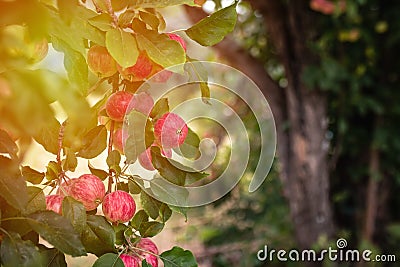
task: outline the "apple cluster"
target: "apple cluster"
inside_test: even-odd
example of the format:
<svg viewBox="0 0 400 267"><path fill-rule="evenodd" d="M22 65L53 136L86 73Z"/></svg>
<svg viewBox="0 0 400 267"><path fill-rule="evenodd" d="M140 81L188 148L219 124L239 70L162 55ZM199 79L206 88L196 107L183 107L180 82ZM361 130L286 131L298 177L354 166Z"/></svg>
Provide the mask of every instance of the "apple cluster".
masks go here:
<svg viewBox="0 0 400 267"><path fill-rule="evenodd" d="M113 224L126 223L132 219L136 210L136 204L132 196L127 192L119 190L106 194L104 183L97 176L90 174L85 174L77 178L71 179L65 182L60 185L56 194L46 196L46 208L57 213L62 214L62 202L65 196L70 196L82 203L87 211L95 210L101 203L103 213L106 219ZM126 267L140 267L144 258L147 262L154 267L158 267L158 250L156 245L148 238L141 238L134 247L130 247L128 251L120 255L120 257Z"/></svg>
<svg viewBox="0 0 400 267"><path fill-rule="evenodd" d="M124 68L117 63L104 46L94 45L88 50L87 58L87 62L90 70L95 74L102 78L110 77L118 72L122 77L125 80L132 82L142 81L153 76L154 75L164 69L162 66L151 60L145 51L139 51L139 55L134 65ZM172 72L168 71L164 71L158 75L154 79L155 82L165 82L172 76ZM179 35L172 33L166 33L170 39L178 42L186 52L186 43Z"/></svg>
<svg viewBox="0 0 400 267"><path fill-rule="evenodd" d="M158 119L153 122L154 130L154 143L138 156L138 160L142 167L150 171L154 170L152 163L152 158L150 150L152 146L156 146L160 147L163 156L168 157L172 157L172 148L178 147L183 144L188 133L188 127L183 119L175 113L167 112ZM123 91L119 91L112 94L108 99L105 107L106 113L110 119L116 122L122 122L125 115L133 110L140 112L147 116L149 115L154 105L154 102L151 96L145 92L134 94ZM119 127L113 131L113 144L114 148L123 153L128 133L124 134L120 124Z"/></svg>

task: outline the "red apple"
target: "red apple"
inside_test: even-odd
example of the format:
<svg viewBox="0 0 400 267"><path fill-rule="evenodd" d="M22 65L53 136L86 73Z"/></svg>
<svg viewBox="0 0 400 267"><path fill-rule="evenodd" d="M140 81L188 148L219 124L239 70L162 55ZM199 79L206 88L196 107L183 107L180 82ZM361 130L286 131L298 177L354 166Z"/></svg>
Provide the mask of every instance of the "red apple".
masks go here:
<svg viewBox="0 0 400 267"><path fill-rule="evenodd" d="M133 96L132 101L132 105L133 109L138 111L146 115L148 115L151 111L154 105L154 101L152 97L148 93L144 92L140 93Z"/></svg>
<svg viewBox="0 0 400 267"><path fill-rule="evenodd" d="M133 97L134 96L130 93L122 91L118 91L110 96L107 101L106 106L106 112L108 116L112 119L116 121L123 121L125 114L131 110L128 110L129 105Z"/></svg>
<svg viewBox="0 0 400 267"><path fill-rule="evenodd" d="M164 149L172 148L180 146L184 141L186 137L188 132L188 128L184 120L178 115L174 113L165 113L161 118L157 120L154 126L154 133L156 140L157 144L160 145Z"/></svg>
<svg viewBox="0 0 400 267"><path fill-rule="evenodd" d="M64 196L58 195L50 195L46 196L46 209L49 210L53 211L59 214L62 214L62 203Z"/></svg>
<svg viewBox="0 0 400 267"><path fill-rule="evenodd" d="M88 211L96 209L97 207L102 201L105 195L105 187L101 179L94 175L89 174L82 175L71 184L68 191L69 195L75 199L83 203L83 204Z"/></svg>
<svg viewBox="0 0 400 267"><path fill-rule="evenodd" d="M154 63L152 71L149 77L153 77L151 79L151 81L159 83L164 83L168 81L173 74L174 73L168 70L165 70L162 66L155 63Z"/></svg>
<svg viewBox="0 0 400 267"><path fill-rule="evenodd" d="M141 166L145 169L151 171L155 170L154 166L152 164L152 157L150 147L143 152L139 155L138 160Z"/></svg>
<svg viewBox="0 0 400 267"><path fill-rule="evenodd" d="M102 209L105 216L110 222L123 223L127 222L131 220L136 210L136 205L134 200L132 196L128 193L124 191L118 190L117 191L107 194L104 198L102 206Z"/></svg>
<svg viewBox="0 0 400 267"><path fill-rule="evenodd" d="M63 196L67 196L69 195L69 191L71 186L77 179L78 178L73 178L61 183L56 193L59 195Z"/></svg>
<svg viewBox="0 0 400 267"><path fill-rule="evenodd" d="M172 33L169 33L167 34L171 40L177 41L181 45L185 52L186 52L187 49L186 44L182 37L176 34Z"/></svg>
<svg viewBox="0 0 400 267"><path fill-rule="evenodd" d="M125 266L126 267L140 267L141 265L141 261L139 257L137 256L126 254L122 254L119 256L123 262Z"/></svg>
<svg viewBox="0 0 400 267"><path fill-rule="evenodd" d="M117 72L117 68L115 60L114 60L105 47L97 45L93 45L88 51L87 58L88 65L91 71L97 75L101 77L109 77L111 76Z"/></svg>
<svg viewBox="0 0 400 267"><path fill-rule="evenodd" d="M140 81L149 76L152 70L152 62L148 57L145 51L141 51L139 55L135 64L134 65L127 68L123 68L119 65L117 66L118 70L124 79L132 81Z"/></svg>
<svg viewBox="0 0 400 267"><path fill-rule="evenodd" d="M136 246L142 250L144 250L149 252L151 253L147 253L142 251L138 251L138 253L145 257L146 260L150 265L154 267L158 267L158 257L155 255L158 255L158 249L154 242L152 241L148 238L142 238L138 243Z"/></svg>

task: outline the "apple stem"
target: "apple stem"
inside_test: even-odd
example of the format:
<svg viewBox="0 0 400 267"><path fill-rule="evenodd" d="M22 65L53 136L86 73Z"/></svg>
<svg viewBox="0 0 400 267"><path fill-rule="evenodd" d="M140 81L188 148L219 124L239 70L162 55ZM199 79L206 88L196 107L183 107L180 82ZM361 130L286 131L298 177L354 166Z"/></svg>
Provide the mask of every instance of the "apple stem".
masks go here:
<svg viewBox="0 0 400 267"><path fill-rule="evenodd" d="M66 121L64 121L61 125L59 130L58 139L58 149L56 159L57 163L60 167L61 171L59 175L59 183L61 183L61 180L65 177L65 173L62 167L61 154L62 150L62 146L64 135L65 128L66 124Z"/></svg>

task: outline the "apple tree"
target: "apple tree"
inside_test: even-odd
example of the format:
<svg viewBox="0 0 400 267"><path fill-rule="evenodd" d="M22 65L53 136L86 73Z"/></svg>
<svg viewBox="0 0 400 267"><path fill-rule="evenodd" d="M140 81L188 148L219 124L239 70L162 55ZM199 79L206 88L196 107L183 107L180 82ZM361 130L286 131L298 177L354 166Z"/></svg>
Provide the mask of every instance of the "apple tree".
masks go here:
<svg viewBox="0 0 400 267"><path fill-rule="evenodd" d="M166 32L166 23L159 8L177 5L201 5L201 0L92 0L59 0L1 1L0 6L0 246L0 266L66 266L65 255L81 257L91 253L98 257L93 266L158 266L159 260L163 260L165 266L198 266L191 251L176 247L161 253L151 238L161 232L174 210L186 215L186 209L161 202L145 192L141 177L128 172L128 167L137 161L146 169L158 171L160 176L177 185L187 185L192 183L184 177L206 178L206 173L187 174L170 163L171 149L189 144L192 149L199 149L196 135L180 116L170 111L167 97L156 101L145 91L138 92L140 85L160 71L164 71L155 78L158 83L166 83L174 73L166 68L193 61L186 53L184 35L204 46L214 45L233 29L236 21L236 3L218 11L187 29L174 32ZM37 142L54 158L39 170L32 168L25 155L32 142ZM63 64L67 73L67 77L44 68L36 64L46 57L50 45L64 56ZM206 77L198 88L205 102L210 95ZM99 157L103 152L107 154L103 169L92 165L91 160ZM78 173L77 166L83 158L88 165L88 173ZM145 125L144 136L129 133L132 129ZM127 116L129 121L128 131L124 131L123 124ZM94 104L93 95L102 95ZM61 108L63 116L55 108L56 103ZM97 80L89 79L91 72ZM173 71L186 72L184 68Z"/></svg>

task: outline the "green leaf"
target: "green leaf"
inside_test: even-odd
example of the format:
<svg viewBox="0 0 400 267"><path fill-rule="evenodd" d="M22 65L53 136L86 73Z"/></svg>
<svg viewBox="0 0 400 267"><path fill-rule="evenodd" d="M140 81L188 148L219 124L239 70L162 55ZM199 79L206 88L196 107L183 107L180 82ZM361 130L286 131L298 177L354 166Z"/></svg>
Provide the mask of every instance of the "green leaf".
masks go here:
<svg viewBox="0 0 400 267"><path fill-rule="evenodd" d="M86 62L85 57L79 53L73 50L68 48L64 48L64 66L67 72L69 80L83 95L87 95L86 94L88 87L88 66Z"/></svg>
<svg viewBox="0 0 400 267"><path fill-rule="evenodd" d="M137 183L133 181L129 181L128 184L129 192L132 194L139 194L141 191L141 189L139 185L137 185Z"/></svg>
<svg viewBox="0 0 400 267"><path fill-rule="evenodd" d="M141 229L143 224L147 222L148 222L149 217L145 211L143 210L139 210L132 219L129 224L135 229L137 230Z"/></svg>
<svg viewBox="0 0 400 267"><path fill-rule="evenodd" d="M0 153L4 153L8 154L13 158L17 158L18 147L8 134L7 132L1 129L0 130Z"/></svg>
<svg viewBox="0 0 400 267"><path fill-rule="evenodd" d="M185 217L185 218L186 223L188 218L187 215L188 208L186 207L181 207L177 206L169 205L170 209L175 212L181 214Z"/></svg>
<svg viewBox="0 0 400 267"><path fill-rule="evenodd" d="M117 190L125 191L125 192L129 193L129 190L128 183L122 182L117 182Z"/></svg>
<svg viewBox="0 0 400 267"><path fill-rule="evenodd" d="M170 217L171 217L172 213L172 211L168 205L164 203L163 202L159 210L160 217L163 223L167 222Z"/></svg>
<svg viewBox="0 0 400 267"><path fill-rule="evenodd" d="M117 225L113 225L114 230L116 238L115 244L116 243L117 245L121 245L125 243L125 238L124 233L127 228L128 230L128 227L124 224L119 224Z"/></svg>
<svg viewBox="0 0 400 267"><path fill-rule="evenodd" d="M156 235L161 232L164 227L164 224L156 221L153 221L149 222L144 222L139 230L142 237L152 237Z"/></svg>
<svg viewBox="0 0 400 267"><path fill-rule="evenodd" d="M165 180L166 179L158 178L157 176L150 181L150 186L151 190L155 197L164 201L170 204L173 204L179 206L179 205L184 206L187 202L188 197L189 193L187 189L184 187L178 187Z"/></svg>
<svg viewBox="0 0 400 267"><path fill-rule="evenodd" d="M145 267L153 267L151 264L147 263L146 259L143 259L142 261L142 265L140 266Z"/></svg>
<svg viewBox="0 0 400 267"><path fill-rule="evenodd" d="M35 140L45 148L45 150L55 155L57 154L58 150L58 138L60 127L60 123L54 118L52 118L45 127L42 127L33 137Z"/></svg>
<svg viewBox="0 0 400 267"><path fill-rule="evenodd" d="M72 18L70 29L78 34L81 38L89 40L101 46L105 46L105 36L104 32L95 27L89 23L89 19L93 18L93 17L97 16L97 13L81 5L79 5L75 8L77 15Z"/></svg>
<svg viewBox="0 0 400 267"><path fill-rule="evenodd" d="M224 37L229 33L233 31L235 25L237 20L237 16L236 9L237 1L232 5L227 7L220 10L201 20L197 23L185 31L186 33L191 39L204 46L211 46L216 44L223 40Z"/></svg>
<svg viewBox="0 0 400 267"><path fill-rule="evenodd" d="M105 126L104 125L100 125L98 126L97 126L91 130L84 136L82 148L78 151L78 156L81 157L89 159L96 157L102 153L107 147L107 130Z"/></svg>
<svg viewBox="0 0 400 267"><path fill-rule="evenodd" d="M106 162L109 167L109 168L113 168L115 166L119 166L121 160L121 156L119 152L117 150L113 150L107 157Z"/></svg>
<svg viewBox="0 0 400 267"><path fill-rule="evenodd" d="M63 169L66 171L75 171L76 168L78 163L77 158L75 154L71 149L65 148L66 159L64 160L63 161Z"/></svg>
<svg viewBox="0 0 400 267"><path fill-rule="evenodd" d="M70 23L72 17L75 16L76 16L76 8L78 5L78 0L72 0L74 1L68 0L57 0L57 4L60 15L60 16L67 24Z"/></svg>
<svg viewBox="0 0 400 267"><path fill-rule="evenodd" d="M132 0L128 5L134 8L160 8L177 5L181 5L185 4L187 5L194 6L195 5L194 0Z"/></svg>
<svg viewBox="0 0 400 267"><path fill-rule="evenodd" d="M83 231L86 226L86 210L81 202L74 199L74 198L68 196L63 199L62 204L62 215L69 220L74 228L78 233L82 233Z"/></svg>
<svg viewBox="0 0 400 267"><path fill-rule="evenodd" d="M208 176L209 175L203 172L198 172L175 161L171 159L168 159L162 156L160 152L160 149L156 147L152 147L151 150L152 157L152 161L154 168L158 170L161 176L170 182L174 184L182 186L187 185L200 180Z"/></svg>
<svg viewBox="0 0 400 267"><path fill-rule="evenodd" d="M150 116L152 118L155 120L159 119L162 115L168 112L169 112L169 107L168 98L161 98L161 99L157 101L151 111Z"/></svg>
<svg viewBox="0 0 400 267"><path fill-rule="evenodd" d="M51 211L42 211L29 215L30 220L28 220L29 224L40 236L62 252L70 255L74 257L81 256L85 256L86 252L82 244L80 239L80 235L75 231L69 220Z"/></svg>
<svg viewBox="0 0 400 267"><path fill-rule="evenodd" d="M139 53L137 46L136 41L132 34L124 31L120 29L113 29L106 32L106 47L111 55L122 68L126 68L132 66L136 63Z"/></svg>
<svg viewBox="0 0 400 267"><path fill-rule="evenodd" d="M88 252L96 254L98 256L108 252L114 252L115 234L113 227L106 221L104 217L96 215L87 215L87 225L84 230L82 234L82 241L85 247Z"/></svg>
<svg viewBox="0 0 400 267"><path fill-rule="evenodd" d="M194 132L189 128L188 129L188 133L186 138L185 139L183 144L178 147L180 148L175 148L174 151L182 155L186 158L190 158L194 159L199 157L200 153L199 149L200 139L196 133Z"/></svg>
<svg viewBox="0 0 400 267"><path fill-rule="evenodd" d="M95 5L97 12L101 13L106 12L110 11L109 10L109 7L107 3L109 1L103 0L92 0L94 5Z"/></svg>
<svg viewBox="0 0 400 267"><path fill-rule="evenodd" d="M133 19L136 17L136 13L134 11L127 9L129 10L127 10L121 14L120 14L118 22L121 27L125 27L131 24Z"/></svg>
<svg viewBox="0 0 400 267"><path fill-rule="evenodd" d="M143 114L134 110L127 115L128 127L128 131L129 135L126 141L124 150L126 158L128 163L134 162L141 153L146 150L145 137L147 119L146 115Z"/></svg>
<svg viewBox="0 0 400 267"><path fill-rule="evenodd" d="M179 266L186 267L197 267L198 265L191 251L182 249L182 248L176 246L171 249L171 250L163 252L160 256L160 257L164 263L164 267L175 267Z"/></svg>
<svg viewBox="0 0 400 267"><path fill-rule="evenodd" d="M140 200L143 208L146 212L152 219L156 219L159 215L159 211L162 203L149 195L144 191L142 191L140 196Z"/></svg>
<svg viewBox="0 0 400 267"><path fill-rule="evenodd" d="M149 12L143 11L139 11L139 13L141 20L151 27L153 30L157 31L160 24L160 21L158 17L154 14Z"/></svg>
<svg viewBox="0 0 400 267"><path fill-rule="evenodd" d="M201 91L202 100L205 104L209 104L210 93L210 89L208 85L208 73L207 71L201 62L191 58L187 56L188 65L187 63L185 66L185 71L187 71L189 75L190 79L189 81L192 81L198 83Z"/></svg>
<svg viewBox="0 0 400 267"><path fill-rule="evenodd" d="M136 35L137 40L140 50L145 50L150 59L165 68L185 63L186 59L185 52L181 45L177 42L171 39L165 34L160 34L157 32L147 30L141 34ZM183 64L181 69L176 70L179 72L183 72Z"/></svg>
<svg viewBox="0 0 400 267"><path fill-rule="evenodd" d="M28 199L26 183L19 173L19 171L11 159L1 156L0 157L0 170L1 168L0 177L0 196L4 198L9 204L17 209L22 210L24 209L28 202Z"/></svg>
<svg viewBox="0 0 400 267"><path fill-rule="evenodd" d="M29 186L31 187L27 187L27 191L29 199L27 205L24 210L22 214L29 214L38 211L46 210L46 201L45 196L42 189L38 187Z"/></svg>
<svg viewBox="0 0 400 267"><path fill-rule="evenodd" d="M95 262L92 267L123 267L125 266L122 260L120 259L118 254L111 253L107 253L98 258Z"/></svg>
<svg viewBox="0 0 400 267"><path fill-rule="evenodd" d="M18 266L25 267L33 267L42 266L41 257L39 250L31 241L25 241L21 239L20 235L11 232L8 236L7 234L1 244L1 261L3 267L14 267Z"/></svg>
<svg viewBox="0 0 400 267"><path fill-rule="evenodd" d="M39 246L43 264L43 266L50 267L67 267L67 264L65 259L65 255L57 249L53 248L48 248L42 245Z"/></svg>
<svg viewBox="0 0 400 267"><path fill-rule="evenodd" d="M46 169L46 179L50 181L53 180L58 179L59 175L62 171L61 167L59 166L57 162L53 161L50 161L47 166Z"/></svg>
<svg viewBox="0 0 400 267"><path fill-rule="evenodd" d="M45 176L45 173L37 171L28 166L22 166L21 169L22 176L23 176L25 180L33 184L40 184L43 180Z"/></svg>
<svg viewBox="0 0 400 267"><path fill-rule="evenodd" d="M107 172L103 170L94 168L90 163L88 160L88 167L91 173L96 176L100 178L101 180L105 180L108 176L109 175L108 172Z"/></svg>
<svg viewBox="0 0 400 267"><path fill-rule="evenodd" d="M89 19L88 22L95 27L102 31L107 31L113 29L112 22L113 24L113 20L112 18L109 14L103 13L101 14L96 16Z"/></svg>

